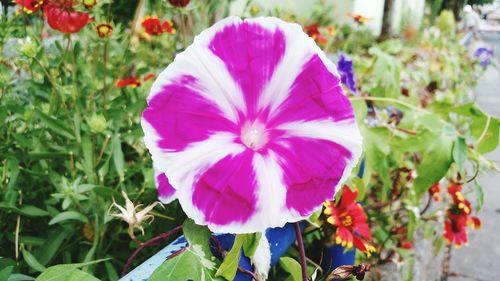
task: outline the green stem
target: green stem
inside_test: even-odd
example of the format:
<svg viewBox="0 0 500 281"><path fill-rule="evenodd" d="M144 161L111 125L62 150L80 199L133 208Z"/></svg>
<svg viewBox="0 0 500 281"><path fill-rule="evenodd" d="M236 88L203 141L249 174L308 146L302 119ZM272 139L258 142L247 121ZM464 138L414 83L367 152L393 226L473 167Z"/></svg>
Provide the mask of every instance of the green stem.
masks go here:
<svg viewBox="0 0 500 281"><path fill-rule="evenodd" d="M489 115L488 114L485 126L477 142L477 146L483 141L487 134L490 124L491 120L491 116Z"/></svg>
<svg viewBox="0 0 500 281"><path fill-rule="evenodd" d="M352 97L348 98L352 101L359 100L364 100L386 102L398 104L414 110L417 111L424 113L428 113L430 112L422 108L414 106L408 103L392 98L378 97L362 96L360 97Z"/></svg>

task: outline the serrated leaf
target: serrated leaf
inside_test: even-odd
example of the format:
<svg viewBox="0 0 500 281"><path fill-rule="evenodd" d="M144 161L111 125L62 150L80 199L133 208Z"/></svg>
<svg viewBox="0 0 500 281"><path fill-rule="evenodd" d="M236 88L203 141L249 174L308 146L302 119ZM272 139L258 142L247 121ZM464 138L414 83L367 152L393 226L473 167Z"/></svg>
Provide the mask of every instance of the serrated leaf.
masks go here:
<svg viewBox="0 0 500 281"><path fill-rule="evenodd" d="M290 276L288 280L298 281L302 281L302 274L301 265L295 259L288 257L281 257L279 262L281 267L288 273L290 274Z"/></svg>

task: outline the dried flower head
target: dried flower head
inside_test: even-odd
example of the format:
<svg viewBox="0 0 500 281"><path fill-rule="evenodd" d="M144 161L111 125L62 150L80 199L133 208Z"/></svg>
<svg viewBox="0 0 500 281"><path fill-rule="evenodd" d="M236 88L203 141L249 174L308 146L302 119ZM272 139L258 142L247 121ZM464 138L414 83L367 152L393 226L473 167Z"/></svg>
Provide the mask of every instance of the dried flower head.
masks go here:
<svg viewBox="0 0 500 281"><path fill-rule="evenodd" d="M122 191L123 198L125 199L125 207L118 205L114 199L112 204L110 207L109 212L114 207L118 208L119 212L115 213L110 213L111 216L121 219L128 223L128 234L134 241L138 241L140 243L135 236L134 229L139 229L144 236L144 231L143 224L149 220L149 224L154 218L154 216L148 213L157 205L162 203L156 202L145 207L144 209L140 210L142 205L140 204L134 206L133 202L129 199L126 193Z"/></svg>

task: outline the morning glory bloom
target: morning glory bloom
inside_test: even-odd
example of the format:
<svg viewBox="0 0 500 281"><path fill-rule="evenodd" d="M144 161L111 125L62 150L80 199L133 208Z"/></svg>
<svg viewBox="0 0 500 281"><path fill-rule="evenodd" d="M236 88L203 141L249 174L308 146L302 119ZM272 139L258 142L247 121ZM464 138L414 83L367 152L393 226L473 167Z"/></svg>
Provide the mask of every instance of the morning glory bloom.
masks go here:
<svg viewBox="0 0 500 281"><path fill-rule="evenodd" d="M353 63L352 59L348 58L345 53L341 52L339 52L339 56L337 66L340 73L342 85L343 83L354 95L358 95L358 90L357 90L355 78L354 79Z"/></svg>
<svg viewBox="0 0 500 281"><path fill-rule="evenodd" d="M238 233L260 232L270 227L281 227L286 223L302 220L320 208L324 201L333 198L341 183L349 176L361 153L362 140L349 99L344 95L340 82L340 77L334 65L300 26L270 17L243 20L237 17L229 17L208 28L195 38L193 44L180 54L158 77L152 87L142 119L145 143L151 154L155 166L167 179L186 214L200 225L207 225L213 232Z"/></svg>
<svg viewBox="0 0 500 281"><path fill-rule="evenodd" d="M478 60L481 67L485 68L491 64L491 62L493 55L493 50L485 47L480 47L475 51L474 56Z"/></svg>

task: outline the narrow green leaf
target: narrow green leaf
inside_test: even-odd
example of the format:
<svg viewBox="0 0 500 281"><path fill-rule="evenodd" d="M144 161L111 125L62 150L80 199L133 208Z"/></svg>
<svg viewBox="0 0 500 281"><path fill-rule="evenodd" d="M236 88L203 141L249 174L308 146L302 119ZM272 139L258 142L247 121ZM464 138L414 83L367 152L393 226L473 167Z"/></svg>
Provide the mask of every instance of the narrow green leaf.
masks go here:
<svg viewBox="0 0 500 281"><path fill-rule="evenodd" d="M64 229L58 226L52 228L47 237L45 242L42 246L38 248L34 254L37 259L41 264L46 265L53 259L58 251L59 251L63 241L71 235L72 231L71 229Z"/></svg>
<svg viewBox="0 0 500 281"><path fill-rule="evenodd" d="M225 257L222 263L216 272L215 276L223 276L226 280L231 281L233 280L236 274L241 255L241 250L242 246L246 239L245 234L240 234L236 236L236 237L233 245L231 249Z"/></svg>
<svg viewBox="0 0 500 281"><path fill-rule="evenodd" d="M35 270L39 272L42 272L47 269L29 252L22 246L21 249L21 253L22 251L23 258L30 267Z"/></svg>
<svg viewBox="0 0 500 281"><path fill-rule="evenodd" d="M0 210L11 211L17 214L31 218L38 217L48 216L49 214L48 212L44 210L34 206L28 205L24 205L20 207L17 207L13 205L9 205L3 202L0 202Z"/></svg>
<svg viewBox="0 0 500 281"><path fill-rule="evenodd" d="M45 125L55 133L72 140L74 139L74 137L71 130L66 127L63 122L60 121L47 115L41 111L37 109L36 110L37 114Z"/></svg>
<svg viewBox="0 0 500 281"><path fill-rule="evenodd" d="M113 154L112 152L113 157L113 161L116 171L119 175L120 181L124 181L124 157L123 152L121 147L121 143L120 139L119 134L115 134L112 139L112 144Z"/></svg>
<svg viewBox="0 0 500 281"><path fill-rule="evenodd" d="M281 267L288 273L290 274L291 280L296 281L302 281L302 274L301 265L295 259L288 257L281 257L279 262Z"/></svg>
<svg viewBox="0 0 500 281"><path fill-rule="evenodd" d="M484 192L483 188L479 183L478 181L474 181L474 191L476 199L476 202L477 206L476 207L476 211L480 211L482 209L484 202Z"/></svg>
<svg viewBox="0 0 500 281"><path fill-rule="evenodd" d="M8 281L28 281L35 280L35 278L24 274L15 273L17 274L11 274L7 280ZM0 280L2 280L1 278Z"/></svg>
<svg viewBox="0 0 500 281"><path fill-rule="evenodd" d="M86 223L88 223L88 221L87 217L80 213L75 211L68 211L60 213L53 218L49 221L49 225L51 225L69 220L75 220L80 221Z"/></svg>

